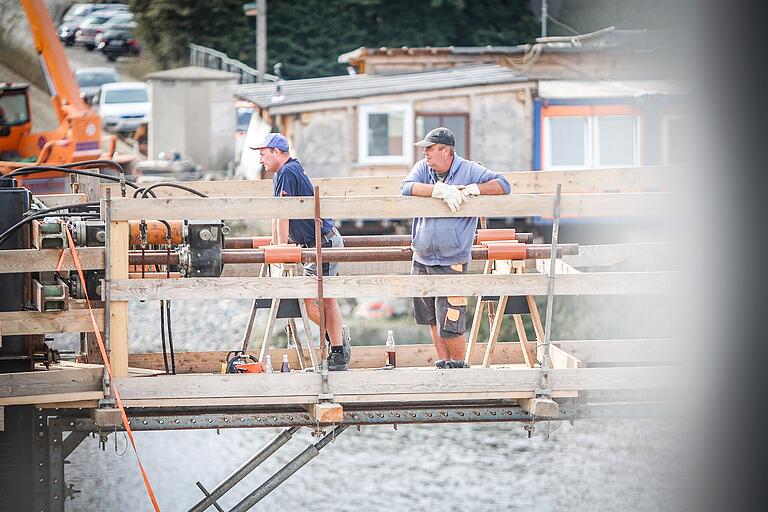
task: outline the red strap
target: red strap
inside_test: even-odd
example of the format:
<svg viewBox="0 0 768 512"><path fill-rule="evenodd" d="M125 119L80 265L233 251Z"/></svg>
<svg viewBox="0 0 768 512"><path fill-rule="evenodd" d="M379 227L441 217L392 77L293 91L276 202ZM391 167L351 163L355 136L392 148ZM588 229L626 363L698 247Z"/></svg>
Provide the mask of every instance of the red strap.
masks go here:
<svg viewBox="0 0 768 512"><path fill-rule="evenodd" d="M79 276L86 299L86 301L102 358L109 375L117 406L120 411L124 427L135 452L145 486L155 511L159 512L160 509L158 504L147 474L141 462L132 431L121 399L115 384L110 363L108 358L103 340L88 297L86 284L82 267L70 230L66 230L72 257L78 272Z"/></svg>

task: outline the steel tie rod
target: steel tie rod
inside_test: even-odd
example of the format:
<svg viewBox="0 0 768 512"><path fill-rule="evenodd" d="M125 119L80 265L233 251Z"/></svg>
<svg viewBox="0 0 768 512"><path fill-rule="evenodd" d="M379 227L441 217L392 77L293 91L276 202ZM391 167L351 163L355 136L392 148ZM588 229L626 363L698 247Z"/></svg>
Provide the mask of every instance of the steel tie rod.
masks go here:
<svg viewBox="0 0 768 512"><path fill-rule="evenodd" d="M319 455L319 451L330 443L340 434L350 426L348 425L337 425L330 433L326 435L316 443L309 446L265 482L229 511L230 512L243 512L250 509L315 457Z"/></svg>
<svg viewBox="0 0 768 512"><path fill-rule="evenodd" d="M239 468L226 478L215 488L209 493L205 491L200 482L195 483L208 496L189 509L189 512L201 512L213 506L220 510L216 501L250 473L263 462L276 452L279 448L286 444L301 427L291 427L282 431L250 459L243 464Z"/></svg>

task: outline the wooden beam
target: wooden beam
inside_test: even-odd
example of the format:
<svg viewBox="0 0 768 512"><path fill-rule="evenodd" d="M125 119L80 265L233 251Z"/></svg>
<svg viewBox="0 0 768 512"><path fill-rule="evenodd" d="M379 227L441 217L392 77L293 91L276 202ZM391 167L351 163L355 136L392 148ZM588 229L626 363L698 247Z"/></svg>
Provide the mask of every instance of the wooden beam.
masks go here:
<svg viewBox="0 0 768 512"><path fill-rule="evenodd" d="M15 312L0 312L0 322L4 335L41 334L50 334L70 332L93 332L94 328L88 310L80 309L70 309L69 311L55 312L37 312L33 311ZM94 309L94 313L99 329L103 328L104 320L104 309Z"/></svg>
<svg viewBox="0 0 768 512"><path fill-rule="evenodd" d="M370 219L426 217L522 217L551 215L554 199L553 194L514 194L499 196L484 196L470 199L458 212L451 212L440 199L399 196L359 196L359 200L335 196L324 198L321 204L321 216L339 219ZM293 197L269 198L178 197L150 199L117 198L113 199L112 215L115 220L133 220L143 218L167 218L202 219L213 218L236 219L272 219L277 211L285 218L300 219L309 219L314 217L312 198ZM569 216L661 216L673 213L680 197L673 193L602 193L598 194L565 194L561 200L561 214Z"/></svg>
<svg viewBox="0 0 768 512"><path fill-rule="evenodd" d="M180 374L195 373L219 373L227 354L226 350L213 352L175 352L176 372ZM433 367L436 356L433 344L397 344L397 358L398 368ZM350 363L351 369L378 368L384 365L386 355L383 344L374 346L354 346ZM519 342L498 342L494 352L495 364L520 364L524 362ZM142 354L129 354L129 366L158 370L164 370L162 353L146 353ZM272 348L269 352L275 364L279 365L283 355L288 355L291 368L298 368L298 357L294 349ZM482 361L483 352L487 344L479 343L469 361L471 365L479 365Z"/></svg>
<svg viewBox="0 0 768 512"><path fill-rule="evenodd" d="M481 397L500 398L509 393L532 393L539 385L540 369L511 368L469 369L465 370L401 369L386 371L367 370L332 372L329 376L330 389L338 403L353 401L370 401L389 396L406 403L427 395L439 400L471 399ZM224 398L251 398L256 403L314 403L322 389L320 374L293 372L289 374L276 373L265 374L181 375L114 379L124 401L163 401L179 403L179 400L198 399L218 401ZM679 373L678 369L669 367L634 367L630 368L599 368L553 369L549 371L549 380L552 391L574 391L640 389L667 389Z"/></svg>
<svg viewBox="0 0 768 512"><path fill-rule="evenodd" d="M55 271L63 250L65 254L60 270L75 270L76 268L72 259L70 249L20 249L18 250L8 250L0 251L0 273L47 272ZM99 247L89 247L87 248L79 248L77 252L84 270L104 269L104 249Z"/></svg>
<svg viewBox="0 0 768 512"><path fill-rule="evenodd" d="M337 403L330 403L324 402L322 403L310 404L307 406L307 410L315 419L318 423L323 424L340 423L343 419L343 408L341 404Z"/></svg>
<svg viewBox="0 0 768 512"><path fill-rule="evenodd" d="M120 300L111 295L109 326L109 357L114 377L125 377L128 373L128 301ZM128 256L129 226L128 222L110 222L110 280L114 282L118 280L128 280Z"/></svg>
<svg viewBox="0 0 768 512"><path fill-rule="evenodd" d="M585 366L584 362L553 344L550 344L550 360L552 368L581 368Z"/></svg>
<svg viewBox="0 0 768 512"><path fill-rule="evenodd" d="M578 255L564 255L562 261L574 267L595 267L615 265L630 260L646 260L650 259L660 261L671 259L680 254L681 248L680 244L664 242L648 242L644 243L636 243L601 245L592 245L580 246Z"/></svg>
<svg viewBox="0 0 768 512"><path fill-rule="evenodd" d="M631 168L570 170L507 172L503 173L512 185L514 193L551 193L557 183L561 183L563 193L587 193L613 191L629 191L653 188L658 189L670 184L679 173L676 167L655 166ZM313 183L320 187L321 195L326 196L400 195L400 186L405 175L388 176L313 178ZM265 180L183 182L184 185L192 187L211 197L272 197L272 180ZM154 190L159 197L189 197L188 192L174 188L159 188ZM119 184L101 184L101 197L105 195L105 188L112 188L112 197L119 197Z"/></svg>
<svg viewBox="0 0 768 512"><path fill-rule="evenodd" d="M536 417L541 419L546 418L556 418L559 413L559 407L557 403L550 398L538 397L526 398L517 401L523 410Z"/></svg>
<svg viewBox="0 0 768 512"><path fill-rule="evenodd" d="M568 264L559 259L555 259L555 274L579 274L582 272ZM539 260L535 260L536 269L543 274L549 275L550 264L550 260L545 260L541 259Z"/></svg>
<svg viewBox="0 0 768 512"><path fill-rule="evenodd" d="M618 340L579 340L557 341L552 342L554 346L558 347L572 356L587 363L597 364L602 363L631 363L670 362L683 360L683 348L679 340L669 339L620 339Z"/></svg>
<svg viewBox="0 0 768 512"><path fill-rule="evenodd" d="M543 295L547 293L548 276L540 274L516 275L406 276L339 276L324 278L324 297L330 298L441 296L455 295L481 296L491 289L497 294L510 296ZM282 277L230 278L144 279L116 279L113 283L111 294L113 300L205 299L314 298L318 289L313 277ZM680 275L675 272L600 272L558 276L554 290L555 295L597 295L671 293Z"/></svg>
<svg viewBox="0 0 768 512"><path fill-rule="evenodd" d="M87 202L87 196L83 193L78 193L76 194L35 194L34 198L39 200L48 208L63 206L73 204L79 204Z"/></svg>
<svg viewBox="0 0 768 512"><path fill-rule="evenodd" d="M97 394L103 397L102 388L103 367L96 365L85 365L81 367L72 367L62 368L54 365L51 370L38 370L30 372L21 372L0 374L0 405L12 405L33 404L45 402L66 402L76 400L95 399Z"/></svg>

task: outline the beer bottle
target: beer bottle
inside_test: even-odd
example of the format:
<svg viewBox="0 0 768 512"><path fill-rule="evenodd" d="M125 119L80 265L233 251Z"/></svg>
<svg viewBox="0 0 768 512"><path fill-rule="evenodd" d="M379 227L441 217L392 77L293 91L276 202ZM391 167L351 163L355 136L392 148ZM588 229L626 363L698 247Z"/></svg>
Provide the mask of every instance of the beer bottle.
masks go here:
<svg viewBox="0 0 768 512"><path fill-rule="evenodd" d="M284 354L283 357L281 369L281 372L290 372L291 370L288 360L288 358L287 354Z"/></svg>
<svg viewBox="0 0 768 512"><path fill-rule="evenodd" d="M272 359L270 354L267 354L265 358L265 373L273 373Z"/></svg>
<svg viewBox="0 0 768 512"><path fill-rule="evenodd" d="M388 334L387 339L385 344L385 348L387 355L387 365L389 366L396 367L396 350L394 337L393 330L388 330Z"/></svg>

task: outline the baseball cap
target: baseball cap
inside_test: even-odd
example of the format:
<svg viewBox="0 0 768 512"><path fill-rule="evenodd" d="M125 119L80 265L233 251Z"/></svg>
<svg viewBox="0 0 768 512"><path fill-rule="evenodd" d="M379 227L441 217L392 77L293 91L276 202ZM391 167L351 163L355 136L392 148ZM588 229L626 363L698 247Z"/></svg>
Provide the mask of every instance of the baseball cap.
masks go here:
<svg viewBox="0 0 768 512"><path fill-rule="evenodd" d="M455 139L453 133L447 128L443 127L439 127L429 131L422 141L414 143L415 146L424 147L428 147L437 144L443 144L451 146L455 146Z"/></svg>
<svg viewBox="0 0 768 512"><path fill-rule="evenodd" d="M273 148L278 149L285 152L289 152L289 144L287 138L283 135L279 133L270 133L265 136L264 141L258 144L249 148L256 150L264 148Z"/></svg>

